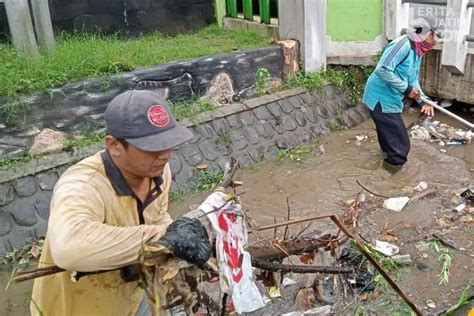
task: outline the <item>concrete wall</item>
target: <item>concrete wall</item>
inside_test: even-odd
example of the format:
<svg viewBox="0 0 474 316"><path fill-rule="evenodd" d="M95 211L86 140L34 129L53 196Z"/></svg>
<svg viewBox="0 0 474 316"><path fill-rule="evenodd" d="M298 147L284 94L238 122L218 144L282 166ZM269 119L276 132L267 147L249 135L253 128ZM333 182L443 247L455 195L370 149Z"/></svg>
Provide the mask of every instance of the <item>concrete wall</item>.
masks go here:
<svg viewBox="0 0 474 316"><path fill-rule="evenodd" d="M214 0L86 0L48 0L54 28L71 31L95 31L99 29L109 32L121 30L131 34L137 34L156 30L165 34L173 34L198 28L215 22ZM4 10L3 4L0 2L0 33L7 33L8 27Z"/></svg>
<svg viewBox="0 0 474 316"><path fill-rule="evenodd" d="M359 0L355 1L339 0L327 0L327 33L333 41L372 41L383 32L382 24L383 12L382 0Z"/></svg>
<svg viewBox="0 0 474 316"><path fill-rule="evenodd" d="M383 32L383 0L359 0L355 1L337 0L327 0L327 60L328 64L344 64L348 65L352 64L365 65L372 64L372 59L384 46L386 42Z"/></svg>
<svg viewBox="0 0 474 316"><path fill-rule="evenodd" d="M207 163L211 169L223 169L225 163L232 156L236 158L242 166L250 165L276 155L279 150L301 145L330 132L329 127L336 122L352 127L368 118L366 107L362 105L348 109L348 103L342 93L330 84L321 89L310 93L299 90L285 91L225 106L199 116L191 121L187 120L180 121L194 133L194 139L174 149L170 164L172 171L176 176L172 186L188 188L199 163ZM93 146L74 153L58 153L49 155L39 160L34 160L15 168L4 170L0 169L0 256L32 240L45 235L46 231L50 200L54 184L71 163L98 151L101 146ZM340 116L342 110L345 114Z"/></svg>
<svg viewBox="0 0 474 316"><path fill-rule="evenodd" d="M470 104L474 104L474 93L472 92L474 89L474 49L470 49L467 57L464 75L452 75L446 68L441 66L441 50L435 49L424 57L420 75L420 83L424 92L430 95L445 99L454 100Z"/></svg>

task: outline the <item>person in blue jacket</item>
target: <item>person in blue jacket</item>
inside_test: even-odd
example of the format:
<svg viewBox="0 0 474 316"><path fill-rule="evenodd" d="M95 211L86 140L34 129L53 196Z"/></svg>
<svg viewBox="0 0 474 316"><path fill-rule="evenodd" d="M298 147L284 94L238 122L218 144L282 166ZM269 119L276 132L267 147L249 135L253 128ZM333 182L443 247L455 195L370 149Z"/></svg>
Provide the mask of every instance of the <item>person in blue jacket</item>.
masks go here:
<svg viewBox="0 0 474 316"><path fill-rule="evenodd" d="M404 97L416 100L422 106L421 112L430 116L434 116L434 109L431 105L423 104L420 98L425 96L420 87L419 78L420 67L423 55L436 45L436 29L433 22L424 20L412 29L404 30L405 34L397 38L388 44L384 50L375 70L370 76L366 84L362 102L369 108L372 119L375 123L379 145L385 156L383 167L392 172L398 171L406 162L410 147L410 140L401 115L404 107L403 101Z"/></svg>

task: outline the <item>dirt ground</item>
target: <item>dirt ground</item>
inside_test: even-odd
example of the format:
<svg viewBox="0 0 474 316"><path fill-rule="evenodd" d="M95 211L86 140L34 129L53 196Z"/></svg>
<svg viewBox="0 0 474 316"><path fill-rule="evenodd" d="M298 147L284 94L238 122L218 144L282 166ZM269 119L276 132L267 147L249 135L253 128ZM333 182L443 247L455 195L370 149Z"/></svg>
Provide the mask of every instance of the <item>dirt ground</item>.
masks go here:
<svg viewBox="0 0 474 316"><path fill-rule="evenodd" d="M439 146L422 141L413 141L408 163L402 170L393 175L381 168L382 159L375 136L375 130L372 122L368 121L349 131L335 132L321 140L325 153L312 156L299 162L270 160L239 171L237 177L244 182L243 205L260 225L271 224L274 220L283 221L287 214L287 197L290 202L292 218L321 214L342 214L345 210L344 205L363 191L356 181L375 192L388 196L405 196L410 188L422 181L427 182L429 187L438 187L438 195L410 203L400 213L374 206L384 201L367 193L368 204L361 209L358 232L361 236L372 242L381 237L385 230L390 230L398 239L391 242L399 246L401 254L410 254L414 264L402 270L398 284L426 314L435 314L457 302L460 294L467 285L474 285L474 231L472 223L463 223L460 218L453 218L452 192L461 190L473 182L474 168L474 144L458 147L446 147L447 153L442 152ZM31 283L12 286L8 292L0 291L0 315L23 315L27 313L27 304ZM450 269L449 284L439 285L439 274L442 268L437 255L432 250L423 248L423 243L432 239L432 233L439 233L445 238L452 241L457 249L449 249L453 259ZM199 204L207 195L203 194L187 194L179 201L170 205L170 211L174 217L186 212L191 204ZM372 302L363 303L368 310L372 309L379 315L396 315L391 305L399 304L397 296L392 293L383 295L389 302L378 307ZM322 231L337 230L329 221L318 221L310 228ZM349 315L354 314L353 305L341 304L338 314ZM355 135L367 135L369 139L357 144ZM405 114L407 124L416 119L417 114ZM6 284L9 272L4 272L0 279L1 284ZM421 262L428 267L422 271L415 266ZM302 226L297 225L291 228L293 232L298 232ZM453 121L444 118L449 124Z"/></svg>

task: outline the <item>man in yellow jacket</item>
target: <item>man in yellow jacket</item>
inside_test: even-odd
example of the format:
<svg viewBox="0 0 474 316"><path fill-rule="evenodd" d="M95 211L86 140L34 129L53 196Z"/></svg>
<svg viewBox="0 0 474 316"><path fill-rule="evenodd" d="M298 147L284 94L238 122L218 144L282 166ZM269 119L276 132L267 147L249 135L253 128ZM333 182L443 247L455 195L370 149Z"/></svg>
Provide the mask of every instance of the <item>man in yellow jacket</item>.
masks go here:
<svg viewBox="0 0 474 316"><path fill-rule="evenodd" d="M136 270L133 265L144 242L161 239L169 247L176 246L175 254L200 266L209 258L210 252L209 240L204 228L195 222L191 224L196 226L181 238L176 238L174 229L179 220L173 223L167 211L171 177L169 163L171 149L191 139L193 134L184 127L177 124L162 98L150 91L128 91L112 99L105 112L107 131L105 139L106 150L85 159L68 169L56 184L51 203L47 235L39 267L56 265L69 271L36 279L33 288L31 311L32 315L52 316L57 315L135 315L145 293L138 285ZM88 272L114 270L104 273L87 275L76 282L71 281L71 271ZM179 249L192 249L192 252L180 252ZM187 242L186 248L175 243Z"/></svg>

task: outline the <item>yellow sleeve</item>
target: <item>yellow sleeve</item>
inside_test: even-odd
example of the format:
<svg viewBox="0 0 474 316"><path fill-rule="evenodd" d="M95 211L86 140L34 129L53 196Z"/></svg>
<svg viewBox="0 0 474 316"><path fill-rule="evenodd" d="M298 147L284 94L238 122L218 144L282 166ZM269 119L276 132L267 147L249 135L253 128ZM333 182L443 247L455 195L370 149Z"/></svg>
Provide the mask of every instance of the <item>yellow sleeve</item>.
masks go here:
<svg viewBox="0 0 474 316"><path fill-rule="evenodd" d="M94 185L94 181L82 181L75 179L69 181L65 181L55 188L51 206L48 233L52 257L56 265L70 271L79 271L83 272L115 269L131 263L138 259L138 255L143 243L158 234L164 233L164 227L160 225L145 225L125 227L112 226L105 223L105 203L103 195Z"/></svg>

